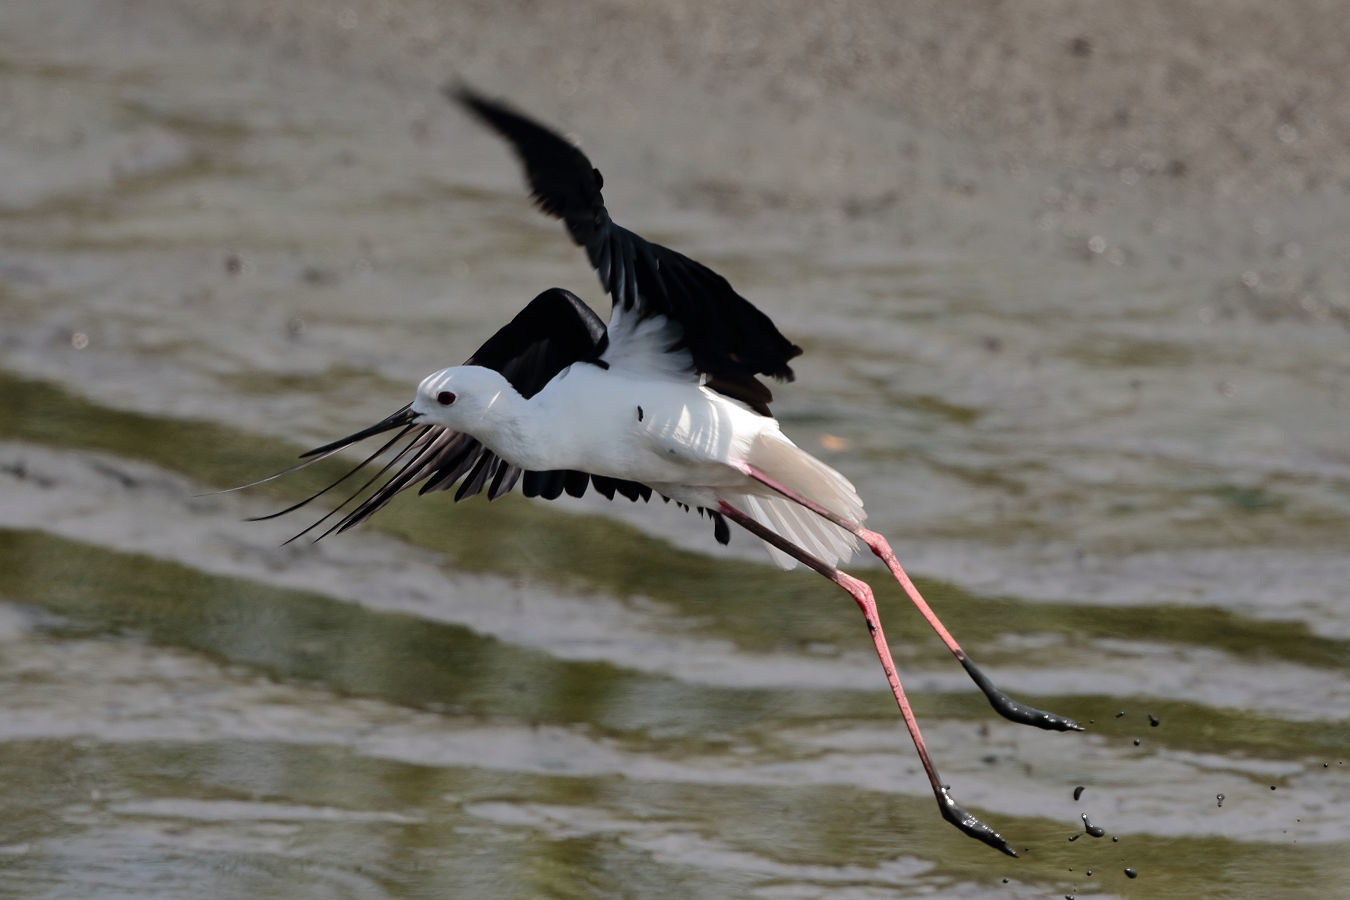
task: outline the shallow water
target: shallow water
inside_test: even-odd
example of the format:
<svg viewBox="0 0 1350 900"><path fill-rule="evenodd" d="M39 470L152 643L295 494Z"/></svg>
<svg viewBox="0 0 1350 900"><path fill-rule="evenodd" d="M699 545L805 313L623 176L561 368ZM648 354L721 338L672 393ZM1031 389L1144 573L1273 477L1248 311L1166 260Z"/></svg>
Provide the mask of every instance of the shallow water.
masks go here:
<svg viewBox="0 0 1350 900"><path fill-rule="evenodd" d="M108 23L77 3L48 19L17 3L0 33L4 125L0 132L0 498L0 894L15 896L1076 896L1331 895L1345 882L1350 816L1349 420L1344 326L1312 317L1262 315L1214 293L1224 269L1047 265L957 240L942 254L841 237L799 242L791 214L740 213L610 177L626 222L723 270L808 350L775 405L787 431L856 481L872 516L963 645L1012 694L1090 725L1086 734L1044 734L999 721L901 598L866 562L904 679L944 779L1023 853L1007 860L940 822L851 602L815 577L775 571L749 539L717 548L705 523L665 506L411 498L357 531L314 545L280 543L309 521L240 522L300 497L335 466L242 494L199 496L280 469L298 452L398 407L422 373L462 358L540 287L565 283L595 299L594 278L555 225L532 214L502 149L399 80L353 78L169 21ZM1084 811L1108 836L1083 835Z"/></svg>

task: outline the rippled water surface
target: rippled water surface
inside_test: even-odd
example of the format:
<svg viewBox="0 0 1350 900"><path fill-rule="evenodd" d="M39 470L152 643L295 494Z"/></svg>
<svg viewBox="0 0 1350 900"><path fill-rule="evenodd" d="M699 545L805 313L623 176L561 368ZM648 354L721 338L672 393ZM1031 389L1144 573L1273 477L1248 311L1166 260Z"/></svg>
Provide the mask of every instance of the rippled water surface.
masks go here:
<svg viewBox="0 0 1350 900"><path fill-rule="evenodd" d="M316 545L280 543L309 521L241 522L303 496L336 465L240 494L201 496L282 468L300 449L355 429L402 405L422 373L460 360L538 290L558 282L598 299L593 276L557 226L531 213L510 158L422 88L352 79L273 54L242 67L238 39L189 31L179 46L148 32L72 47L97 16L70 15L40 27L21 4L0 44L0 774L0 896L718 896L1334 896L1350 876L1350 603L1350 357L1342 324L1233 310L1194 269L1045 265L965 244L941 255L855 241L775 239L773 217L744 218L638 184L612 191L625 222L722 270L808 350L776 404L787 431L851 477L924 592L973 657L1016 697L1088 723L1085 734L1043 734L999 720L879 570L863 561L935 760L956 796L1014 841L1018 861L964 838L939 819L852 602L815 576L777 572L747 536L719 549L705 524L670 507L408 498L361 529ZM1084 835L1085 811L1106 836Z"/></svg>

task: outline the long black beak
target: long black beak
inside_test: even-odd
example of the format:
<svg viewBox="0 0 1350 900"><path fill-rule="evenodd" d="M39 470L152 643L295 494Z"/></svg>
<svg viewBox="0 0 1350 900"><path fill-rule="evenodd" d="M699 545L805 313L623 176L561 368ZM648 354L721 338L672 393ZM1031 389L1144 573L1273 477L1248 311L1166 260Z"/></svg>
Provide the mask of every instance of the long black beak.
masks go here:
<svg viewBox="0 0 1350 900"><path fill-rule="evenodd" d="M390 416L364 429L301 454L302 459L325 455L375 435L408 425L413 423L421 414L413 410L411 403Z"/></svg>

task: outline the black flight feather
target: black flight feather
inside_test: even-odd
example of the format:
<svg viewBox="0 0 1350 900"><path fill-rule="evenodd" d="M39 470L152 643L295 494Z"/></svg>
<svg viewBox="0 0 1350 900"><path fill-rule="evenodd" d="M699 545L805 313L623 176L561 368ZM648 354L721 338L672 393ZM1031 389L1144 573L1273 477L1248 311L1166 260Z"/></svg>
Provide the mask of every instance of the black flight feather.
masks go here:
<svg viewBox="0 0 1350 900"><path fill-rule="evenodd" d="M462 85L451 85L443 92L508 141L523 165L533 198L544 212L562 220L574 241L583 247L615 305L643 317L660 314L676 322L685 330L684 340L698 372L706 374L715 389L744 402L767 416L770 391L754 376L758 374L791 381L793 374L788 362L802 351L781 334L766 315L737 293L721 275L678 252L646 240L611 221L601 193L602 177L583 152L553 130L498 102L493 101Z"/></svg>

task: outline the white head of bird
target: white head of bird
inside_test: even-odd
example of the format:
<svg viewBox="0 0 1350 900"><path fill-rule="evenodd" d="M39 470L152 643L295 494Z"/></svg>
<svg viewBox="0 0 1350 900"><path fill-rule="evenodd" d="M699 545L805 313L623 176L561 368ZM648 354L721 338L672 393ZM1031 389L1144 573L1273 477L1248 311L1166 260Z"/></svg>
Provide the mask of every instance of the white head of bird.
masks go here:
<svg viewBox="0 0 1350 900"><path fill-rule="evenodd" d="M420 384L412 408L421 423L440 425L453 430L465 432L481 439L491 436L513 417L522 398L499 372L479 366L458 366L444 369L427 376Z"/></svg>

